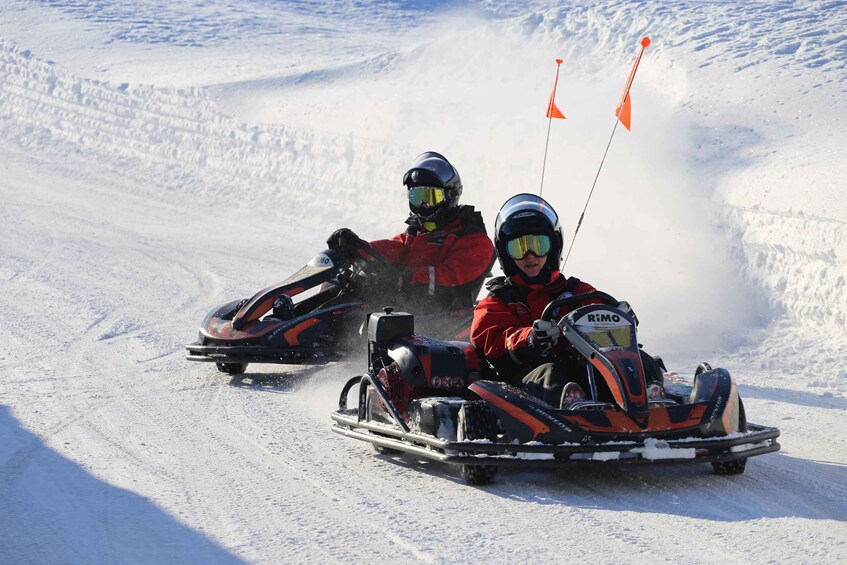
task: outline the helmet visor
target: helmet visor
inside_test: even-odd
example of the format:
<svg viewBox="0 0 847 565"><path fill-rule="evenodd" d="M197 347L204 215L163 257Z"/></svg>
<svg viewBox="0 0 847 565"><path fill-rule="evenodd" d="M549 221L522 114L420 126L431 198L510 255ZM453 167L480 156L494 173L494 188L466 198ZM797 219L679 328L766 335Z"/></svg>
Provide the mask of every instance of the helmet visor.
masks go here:
<svg viewBox="0 0 847 565"><path fill-rule="evenodd" d="M416 169L422 169L434 175L442 185L448 185L453 179L456 174L455 170L445 158L439 154L434 152L425 152L417 157L409 169L409 171Z"/></svg>
<svg viewBox="0 0 847 565"><path fill-rule="evenodd" d="M534 212L543 215L547 219L555 231L559 226L559 220L556 213L547 201L533 194L519 194L514 196L505 202L499 211L495 225L495 232L498 232L501 224L510 218L517 218L527 215L523 212Z"/></svg>
<svg viewBox="0 0 847 565"><path fill-rule="evenodd" d="M443 188L429 187L413 187L408 190L409 202L415 206L421 206L425 205L434 206L438 205L446 200L446 192Z"/></svg>
<svg viewBox="0 0 847 565"><path fill-rule="evenodd" d="M524 235L507 242L506 249L508 254L512 259L519 260L524 258L530 252L539 257L545 256L550 252L552 243L550 236L546 235Z"/></svg>

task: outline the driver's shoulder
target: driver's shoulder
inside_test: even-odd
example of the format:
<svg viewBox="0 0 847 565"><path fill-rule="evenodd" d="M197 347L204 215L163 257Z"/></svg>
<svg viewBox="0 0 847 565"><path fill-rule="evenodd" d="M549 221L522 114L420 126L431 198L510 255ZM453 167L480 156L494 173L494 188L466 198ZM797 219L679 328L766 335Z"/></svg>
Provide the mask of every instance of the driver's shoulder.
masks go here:
<svg viewBox="0 0 847 565"><path fill-rule="evenodd" d="M465 234L478 233L486 234L486 229L483 218L482 213L476 210L474 206L468 205L460 205L456 219L460 227L461 232Z"/></svg>
<svg viewBox="0 0 847 565"><path fill-rule="evenodd" d="M579 280L574 277L574 281L572 285L573 291L572 289L573 294L581 294L597 290L594 286L586 282Z"/></svg>
<svg viewBox="0 0 847 565"><path fill-rule="evenodd" d="M558 295L562 293L568 292L572 294L580 294L597 290L592 285L583 281L576 277L565 277L563 274L559 273L557 277L546 286L551 295Z"/></svg>
<svg viewBox="0 0 847 565"><path fill-rule="evenodd" d="M490 296L497 298L507 303L520 302L525 302L530 290L529 288L521 285L514 284L510 278L503 276L499 276L493 278L484 285L488 291Z"/></svg>

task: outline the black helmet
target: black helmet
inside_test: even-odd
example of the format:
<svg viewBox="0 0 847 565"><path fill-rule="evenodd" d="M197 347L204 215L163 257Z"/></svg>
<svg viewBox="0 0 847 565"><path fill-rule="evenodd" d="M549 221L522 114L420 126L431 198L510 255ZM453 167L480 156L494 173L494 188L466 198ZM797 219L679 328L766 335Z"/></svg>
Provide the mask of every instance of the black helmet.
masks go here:
<svg viewBox="0 0 847 565"><path fill-rule="evenodd" d="M550 237L550 248L547 254L548 260L539 276L548 277L553 270L558 270L562 260L563 234L557 214L547 201L536 195L526 193L513 196L505 202L498 213L495 224L495 245L500 265L506 276L512 276L519 273L519 269L507 250L507 243L523 235L546 235Z"/></svg>
<svg viewBox="0 0 847 565"><path fill-rule="evenodd" d="M458 206L459 199L462 193L462 182L458 172L445 157L436 152L428 151L418 156L404 175L403 182L409 192L409 204L411 212L422 221L435 222L449 218ZM441 189L440 192L436 190L424 191L425 190L412 191L416 189Z"/></svg>

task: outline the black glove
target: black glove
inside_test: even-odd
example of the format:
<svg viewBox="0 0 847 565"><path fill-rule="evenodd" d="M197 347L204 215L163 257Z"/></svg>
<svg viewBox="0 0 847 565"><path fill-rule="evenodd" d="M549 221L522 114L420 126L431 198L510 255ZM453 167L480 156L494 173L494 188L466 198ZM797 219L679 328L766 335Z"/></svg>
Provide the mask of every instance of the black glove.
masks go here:
<svg viewBox="0 0 847 565"><path fill-rule="evenodd" d="M327 245L330 249L335 250L342 254L346 258L351 260L360 256L359 251L364 242L353 231L348 228L340 228L332 233L327 240Z"/></svg>
<svg viewBox="0 0 847 565"><path fill-rule="evenodd" d="M537 353L544 355L548 353L551 348L555 346L561 334L561 330L558 325L550 321L540 320L534 320L532 327L532 331L528 339L528 346Z"/></svg>

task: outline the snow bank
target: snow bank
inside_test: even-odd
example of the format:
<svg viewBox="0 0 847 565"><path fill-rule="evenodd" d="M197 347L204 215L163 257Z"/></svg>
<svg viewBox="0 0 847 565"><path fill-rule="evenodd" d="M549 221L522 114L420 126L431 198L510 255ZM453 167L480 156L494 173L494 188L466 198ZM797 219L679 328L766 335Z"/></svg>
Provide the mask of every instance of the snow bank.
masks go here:
<svg viewBox="0 0 847 565"><path fill-rule="evenodd" d="M373 194L373 182L388 183L389 173L400 174L397 150L390 145L307 129L246 124L223 114L201 89L162 89L147 85L111 84L72 75L5 40L0 43L0 100L4 119L0 126L6 143L21 150L76 161L83 171L87 163L111 162L119 174L157 179L141 188L145 198L163 198L173 203L218 207L237 222L240 215L246 218L255 213L288 221L295 218L312 229L323 225L321 218L360 194ZM369 218L368 210L352 209L349 220ZM386 154L395 163L393 172L386 162Z"/></svg>

